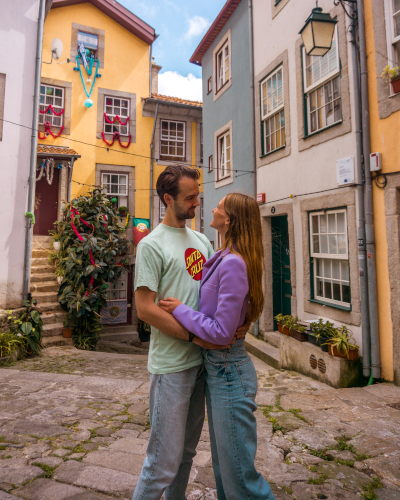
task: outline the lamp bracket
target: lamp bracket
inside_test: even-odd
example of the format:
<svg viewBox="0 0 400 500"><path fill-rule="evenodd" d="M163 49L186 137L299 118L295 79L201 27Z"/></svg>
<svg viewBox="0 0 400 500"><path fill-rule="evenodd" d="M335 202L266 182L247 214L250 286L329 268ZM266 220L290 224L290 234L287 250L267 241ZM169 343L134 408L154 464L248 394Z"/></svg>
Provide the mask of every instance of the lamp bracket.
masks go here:
<svg viewBox="0 0 400 500"><path fill-rule="evenodd" d="M354 22L357 18L357 0L334 0L334 5L337 6L341 5L344 11L349 18ZM349 9L350 5L353 5L354 11L350 13Z"/></svg>

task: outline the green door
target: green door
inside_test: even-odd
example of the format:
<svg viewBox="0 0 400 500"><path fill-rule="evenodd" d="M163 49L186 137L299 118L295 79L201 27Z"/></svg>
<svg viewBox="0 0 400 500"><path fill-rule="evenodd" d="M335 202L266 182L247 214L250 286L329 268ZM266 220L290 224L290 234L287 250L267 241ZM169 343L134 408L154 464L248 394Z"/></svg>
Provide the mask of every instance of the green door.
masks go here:
<svg viewBox="0 0 400 500"><path fill-rule="evenodd" d="M279 216L271 218L272 240L272 263L273 285L273 317L280 313L287 315L291 315L291 296L292 292L291 287L290 258L289 246L288 223L287 216ZM274 329L277 330L277 325L274 320Z"/></svg>

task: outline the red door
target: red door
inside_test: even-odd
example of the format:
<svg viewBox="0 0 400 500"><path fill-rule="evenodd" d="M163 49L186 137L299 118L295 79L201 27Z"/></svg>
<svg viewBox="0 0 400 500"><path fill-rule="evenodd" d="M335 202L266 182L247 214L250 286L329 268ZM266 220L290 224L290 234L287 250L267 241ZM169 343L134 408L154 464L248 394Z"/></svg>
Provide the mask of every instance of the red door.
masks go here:
<svg viewBox="0 0 400 500"><path fill-rule="evenodd" d="M33 227L33 234L38 235L44 235L49 236L48 231L54 229L53 224L57 220L59 181L59 173L60 171L55 165L54 170L54 175L51 186L49 185L45 175L38 181L36 181L36 187L35 206L38 206L35 210L35 223Z"/></svg>

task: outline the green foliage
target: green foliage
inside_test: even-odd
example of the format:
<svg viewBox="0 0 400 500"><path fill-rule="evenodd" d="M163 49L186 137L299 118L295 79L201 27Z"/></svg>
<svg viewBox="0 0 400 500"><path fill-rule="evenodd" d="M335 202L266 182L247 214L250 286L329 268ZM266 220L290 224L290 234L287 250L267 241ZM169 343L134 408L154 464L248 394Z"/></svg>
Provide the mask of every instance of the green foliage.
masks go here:
<svg viewBox="0 0 400 500"><path fill-rule="evenodd" d="M343 325L340 329L335 329L335 333L328 339L327 343L336 348L339 354L342 354L342 351L349 359L349 351L352 349L358 349L359 347L355 342L352 337L352 332L347 327ZM351 342L352 339L354 342Z"/></svg>
<svg viewBox="0 0 400 500"><path fill-rule="evenodd" d="M118 208L118 212L127 212L127 210L128 210L126 206L122 206Z"/></svg>
<svg viewBox="0 0 400 500"><path fill-rule="evenodd" d="M323 474L319 477L314 479L310 478L307 482L309 484L319 485L324 483L327 478L327 475L325 474Z"/></svg>
<svg viewBox="0 0 400 500"><path fill-rule="evenodd" d="M11 357L18 349L22 349L24 345L24 340L13 333L7 331L5 332L0 332L0 357Z"/></svg>
<svg viewBox="0 0 400 500"><path fill-rule="evenodd" d="M380 479L381 478L374 478L372 482L367 486L363 486L363 490L364 490L361 494L362 498L365 500L377 500L377 497L374 490L376 489L383 488L383 484Z"/></svg>
<svg viewBox="0 0 400 500"><path fill-rule="evenodd" d="M35 463L35 465L43 469L45 473L44 477L47 478L51 478L54 472L54 471L57 467L58 466L54 466L52 467L45 464L39 463Z"/></svg>
<svg viewBox="0 0 400 500"><path fill-rule="evenodd" d="M389 65L387 65L384 69L381 75L381 78L384 78L388 83L397 79L400 77L400 66L394 67L393 68Z"/></svg>
<svg viewBox="0 0 400 500"><path fill-rule="evenodd" d="M128 268L128 262L120 256L126 253L128 248L128 243L125 235L120 233L117 223L117 215L113 206L105 195L98 189L93 189L89 195L77 197L63 208L65 221L57 222L57 231L60 235L59 241L61 246L57 257L61 262L64 278L59 289L58 296L60 303L73 319L74 323L74 339L76 347L83 349L95 349L101 328L100 317L100 312L106 305L106 294L107 284L119 279L122 272ZM82 240L77 237L72 224L81 236ZM95 264L91 262L91 251L93 256ZM78 210L79 216L75 212L72 218L73 210ZM88 225L84 224L81 219L85 220Z"/></svg>
<svg viewBox="0 0 400 500"><path fill-rule="evenodd" d="M300 332L305 332L307 327L300 325L298 316L294 317L290 315L286 315L278 314L278 315L274 317L275 321L289 328L289 330L290 334L293 330L296 330Z"/></svg>
<svg viewBox="0 0 400 500"><path fill-rule="evenodd" d="M76 320L75 322L75 317L69 313L65 316L63 324L64 328L74 328L75 326Z"/></svg>
<svg viewBox="0 0 400 500"><path fill-rule="evenodd" d="M325 321L321 318L316 322L312 322L311 321L310 326L317 337L317 338L321 337L325 339L329 339L331 337L336 334L336 329L334 326L334 324L327 321Z"/></svg>
<svg viewBox="0 0 400 500"><path fill-rule="evenodd" d="M35 223L35 215L31 212L26 212L25 215L25 217L29 218L31 220L31 224L34 225Z"/></svg>

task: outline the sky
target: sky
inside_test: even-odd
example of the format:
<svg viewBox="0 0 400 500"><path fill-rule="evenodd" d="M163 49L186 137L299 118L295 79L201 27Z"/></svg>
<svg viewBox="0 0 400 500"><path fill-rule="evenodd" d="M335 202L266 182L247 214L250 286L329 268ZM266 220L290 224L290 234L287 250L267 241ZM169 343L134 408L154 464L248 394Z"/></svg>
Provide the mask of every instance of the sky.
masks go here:
<svg viewBox="0 0 400 500"><path fill-rule="evenodd" d="M181 0L119 0L119 2L154 28L159 37L153 44L153 55L156 63L162 67L159 76L159 94L173 96L191 100L202 101L201 67L190 63L189 60L197 46L227 0L191 0L187 1Z"/></svg>

